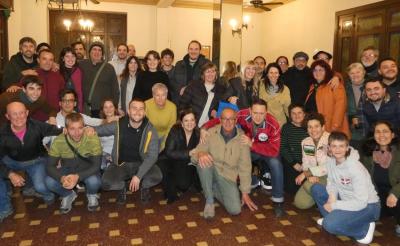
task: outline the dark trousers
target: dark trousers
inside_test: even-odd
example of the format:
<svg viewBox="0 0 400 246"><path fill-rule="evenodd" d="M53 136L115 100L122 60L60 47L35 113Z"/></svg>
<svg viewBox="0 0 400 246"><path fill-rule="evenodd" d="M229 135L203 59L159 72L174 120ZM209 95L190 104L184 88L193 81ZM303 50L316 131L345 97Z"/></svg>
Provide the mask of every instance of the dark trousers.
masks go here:
<svg viewBox="0 0 400 246"><path fill-rule="evenodd" d="M161 170L163 175L163 179L162 184L164 192L166 198L173 198L177 196L177 191L181 191L184 192L188 190L192 185L197 191L201 191L201 186L199 178L195 166L188 165L188 163L171 160L165 159L160 159L157 163Z"/></svg>
<svg viewBox="0 0 400 246"><path fill-rule="evenodd" d="M292 165L284 161L283 160L284 178L284 190L286 193L293 194L297 194L295 193L299 190L300 186L295 183L295 180L298 175L302 173L294 169Z"/></svg>
<svg viewBox="0 0 400 246"><path fill-rule="evenodd" d="M132 177L136 175L141 164L142 163L136 162L126 162L120 166L113 164L108 167L105 171L102 177L102 186L104 190L121 190L125 187L126 181L131 179ZM142 178L140 182L141 188L149 188L154 186L161 182L162 178L162 173L157 165L153 165L150 169Z"/></svg>
<svg viewBox="0 0 400 246"><path fill-rule="evenodd" d="M381 205L381 217L394 216L396 220L397 224L400 224L400 202L398 201L395 207L391 208L387 206L386 207L386 202L387 198L390 193L391 187L376 187L377 189L378 195L380 199Z"/></svg>

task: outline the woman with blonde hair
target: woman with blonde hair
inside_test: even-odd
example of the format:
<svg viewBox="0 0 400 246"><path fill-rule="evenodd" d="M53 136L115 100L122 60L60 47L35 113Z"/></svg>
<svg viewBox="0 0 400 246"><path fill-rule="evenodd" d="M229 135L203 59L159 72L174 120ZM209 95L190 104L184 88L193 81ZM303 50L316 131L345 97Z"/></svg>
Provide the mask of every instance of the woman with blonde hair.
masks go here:
<svg viewBox="0 0 400 246"><path fill-rule="evenodd" d="M249 108L252 104L253 98L257 98L257 86L258 82L256 78L256 66L254 61L248 61L243 64L241 70L240 77L237 77L229 81L229 86L226 91L224 97L227 101L238 106L239 109Z"/></svg>
<svg viewBox="0 0 400 246"><path fill-rule="evenodd" d="M351 136L350 145L359 150L364 137L363 128L361 108L362 100L364 92L364 84L366 73L364 66L360 63L353 63L348 66L347 71L349 77L346 81L345 86L347 101L347 114L350 125Z"/></svg>

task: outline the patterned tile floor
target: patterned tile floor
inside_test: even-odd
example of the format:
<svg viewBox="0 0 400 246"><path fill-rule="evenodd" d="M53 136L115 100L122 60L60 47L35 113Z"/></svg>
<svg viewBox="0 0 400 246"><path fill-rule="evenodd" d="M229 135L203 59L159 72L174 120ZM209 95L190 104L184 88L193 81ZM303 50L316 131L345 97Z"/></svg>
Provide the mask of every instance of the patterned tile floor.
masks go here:
<svg viewBox="0 0 400 246"><path fill-rule="evenodd" d="M214 245L222 245L226 246L242 244L249 245L359 245L347 237L337 237L330 235L324 231L315 222L319 215L316 209L305 211L297 210L287 202L285 206L288 215L278 219L273 216L272 203L267 195L259 191L254 193L254 199L259 207L259 211L253 212L246 209L238 216L229 216L222 207L216 207L216 217L211 221L206 221L201 217L204 204L201 194L193 194L187 193L178 201L171 205L167 205L162 199L162 190L157 187L152 192L152 202L146 205L140 204L139 194L129 194L127 204L122 206L115 203L116 192L104 192L100 200L101 207L98 212L89 213L86 208L86 197L84 193L80 192L72 211L66 215L60 215L58 210L59 202L48 207L38 198L23 198L17 192L12 196L16 212L0 225L0 246L17 245L21 246L34 245L143 245L195 245L199 246ZM396 237L393 232L394 220L389 218L378 223L374 240L371 245L400 245L400 238ZM287 197L288 202L293 198Z"/></svg>

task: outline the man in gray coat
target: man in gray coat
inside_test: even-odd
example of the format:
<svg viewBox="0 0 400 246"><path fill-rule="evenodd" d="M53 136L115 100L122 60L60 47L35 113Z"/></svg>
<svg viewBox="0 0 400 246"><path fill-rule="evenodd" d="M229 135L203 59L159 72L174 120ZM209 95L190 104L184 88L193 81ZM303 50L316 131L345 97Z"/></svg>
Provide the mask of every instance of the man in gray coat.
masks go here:
<svg viewBox="0 0 400 246"><path fill-rule="evenodd" d="M120 192L117 199L117 203L122 204L126 203L126 181L130 180L128 189L133 192L140 189L141 193L141 201L145 203L149 202L151 197L149 188L156 185L161 182L162 178L161 170L155 164L157 160L159 151L158 136L156 130L145 116L145 105L143 101L139 99L134 99L129 103L128 115L122 118L117 122L112 123L95 127L95 129L100 137L114 135L114 144L112 152L112 163L105 171L102 178L103 190L119 190Z"/></svg>

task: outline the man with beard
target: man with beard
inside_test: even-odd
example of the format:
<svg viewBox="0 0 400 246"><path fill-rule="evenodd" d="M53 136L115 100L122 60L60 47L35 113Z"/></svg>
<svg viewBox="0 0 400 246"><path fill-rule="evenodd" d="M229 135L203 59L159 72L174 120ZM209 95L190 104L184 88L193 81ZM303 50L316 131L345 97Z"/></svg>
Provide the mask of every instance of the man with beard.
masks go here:
<svg viewBox="0 0 400 246"><path fill-rule="evenodd" d="M77 57L77 61L83 61L81 60L86 59L86 49L84 43L80 41L78 41L71 44L71 48L75 51Z"/></svg>
<svg viewBox="0 0 400 246"><path fill-rule="evenodd" d="M36 71L34 70L38 65L35 53L36 46L36 42L33 38L29 37L23 37L19 42L19 52L11 57L10 61L5 65L2 83L1 85L1 89L4 90L10 86L17 83L23 76L30 75L37 75Z"/></svg>
<svg viewBox="0 0 400 246"><path fill-rule="evenodd" d="M129 104L129 108L126 115L118 121L95 127L95 129L100 137L114 135L114 143L112 153L112 163L105 171L102 177L103 190L116 190L120 192L117 198L117 204L124 204L126 201L126 192L127 188L132 192L140 191L141 201L146 204L151 200L150 188L160 183L162 179L162 175L161 171L157 165L155 165L158 157L159 149L158 136L156 130L145 115L145 103L140 99L133 99ZM129 180L129 186L126 187L126 180Z"/></svg>
<svg viewBox="0 0 400 246"><path fill-rule="evenodd" d="M125 44L122 43L117 46L117 57L116 59L109 62L114 68L115 71L117 76L118 81L120 82L120 76L126 65L126 63L128 56L128 46Z"/></svg>
<svg viewBox="0 0 400 246"><path fill-rule="evenodd" d="M114 69L112 65L105 61L104 56L105 49L103 44L99 42L95 42L90 45L89 52L89 58L79 62L79 66L83 72L83 81L84 108L84 113L93 117L99 118L101 102L107 98L112 99L115 105L118 105L119 95L119 87L117 77Z"/></svg>
<svg viewBox="0 0 400 246"><path fill-rule="evenodd" d="M380 61L378 73L382 77L382 81L387 87L389 94L394 97L399 97L400 89L400 79L398 75L398 66L395 59L389 57L384 59Z"/></svg>
<svg viewBox="0 0 400 246"><path fill-rule="evenodd" d="M398 98L390 95L387 91L386 85L378 78L372 78L368 79L364 82L366 98L360 107L362 107L363 121L365 133L369 133L371 127L375 122L384 120L392 123L395 129L399 129L400 125L400 102Z"/></svg>
<svg viewBox="0 0 400 246"><path fill-rule="evenodd" d="M366 77L377 77L378 75L378 64L379 54L379 50L372 46L367 46L369 47L364 48L361 55L361 62L364 67L366 71Z"/></svg>
<svg viewBox="0 0 400 246"><path fill-rule="evenodd" d="M301 51L296 53L293 57L293 66L289 68L287 72L283 75L282 75L285 85L289 88L291 96L291 102L294 103L303 105L305 102L311 83L312 74L309 67L308 68L307 63L309 58L308 55L304 52Z"/></svg>
<svg viewBox="0 0 400 246"><path fill-rule="evenodd" d="M184 90L190 81L195 80L199 80L201 73L201 67L210 61L201 54L201 43L196 40L192 40L188 46L188 54L185 55L184 58L176 63L172 81L170 81L171 91L171 98L174 103L178 105L179 99L183 94Z"/></svg>

